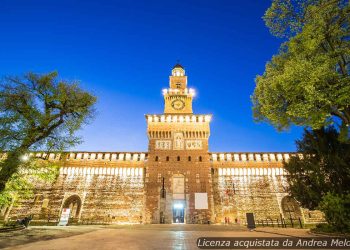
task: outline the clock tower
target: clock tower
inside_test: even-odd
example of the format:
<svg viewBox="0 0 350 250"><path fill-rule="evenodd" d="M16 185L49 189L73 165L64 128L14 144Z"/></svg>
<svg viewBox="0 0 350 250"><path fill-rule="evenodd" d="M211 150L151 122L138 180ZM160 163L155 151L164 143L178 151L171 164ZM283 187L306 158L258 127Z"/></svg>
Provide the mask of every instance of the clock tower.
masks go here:
<svg viewBox="0 0 350 250"><path fill-rule="evenodd" d="M148 158L145 171L145 213L142 220L146 223L206 223L213 220L213 199L211 181L211 173L210 156L208 150L208 142L210 134L210 128L211 114L193 114L192 107L192 102L195 92L187 87L187 77L184 69L180 64L176 64L172 70L169 83L169 88L163 90L165 106L163 114L146 114L147 128L147 133L149 141L148 152Z"/></svg>
<svg viewBox="0 0 350 250"><path fill-rule="evenodd" d="M171 76L169 78L169 83L170 89L164 89L163 92L165 104L164 109L164 114L192 114L192 101L195 93L193 89L187 89L187 78L184 68L179 64L177 64L173 67Z"/></svg>

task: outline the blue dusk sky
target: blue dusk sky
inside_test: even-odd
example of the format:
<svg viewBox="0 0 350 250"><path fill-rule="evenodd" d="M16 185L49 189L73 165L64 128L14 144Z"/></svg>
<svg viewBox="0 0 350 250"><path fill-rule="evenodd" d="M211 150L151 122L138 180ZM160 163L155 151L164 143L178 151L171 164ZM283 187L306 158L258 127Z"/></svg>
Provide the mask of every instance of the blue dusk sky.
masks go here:
<svg viewBox="0 0 350 250"><path fill-rule="evenodd" d="M174 1L162 0L127 1L79 0L2 0L0 6L0 75L18 75L31 71L42 73L57 70L63 79L80 79L82 87L98 96L96 117L90 124L83 127L79 132L85 142L71 150L102 151L148 151L145 114L162 113L164 103L161 90L168 87L168 80L172 67L179 60L186 70L189 86L196 89L197 95L193 104L194 114L213 113L209 150L213 152L246 151L295 151L294 141L301 136L302 128L294 127L285 132L277 132L271 125L253 122L250 97L254 89L256 75L264 73L265 64L278 50L281 40L272 36L262 20L262 16L271 3L271 0L248 0L244 1L226 0L178 0Z"/></svg>

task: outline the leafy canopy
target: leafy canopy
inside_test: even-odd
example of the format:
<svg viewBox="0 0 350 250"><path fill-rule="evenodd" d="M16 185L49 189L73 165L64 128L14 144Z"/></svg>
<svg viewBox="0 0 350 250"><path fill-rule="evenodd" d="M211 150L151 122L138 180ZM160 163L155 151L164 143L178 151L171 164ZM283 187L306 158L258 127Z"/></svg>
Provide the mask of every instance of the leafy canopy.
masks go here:
<svg viewBox="0 0 350 250"><path fill-rule="evenodd" d="M16 77L7 77L0 83L0 150L5 151L11 151L19 148L35 150L61 150L71 145L79 143L79 138L73 135L77 129L93 115L93 104L97 101L95 97L81 89L76 81L70 82L63 80L59 80L57 72L53 72L45 75L41 75L29 73L22 78Z"/></svg>
<svg viewBox="0 0 350 250"><path fill-rule="evenodd" d="M80 138L76 137L74 134L79 128L91 118L94 112L93 106L96 101L95 97L82 89L78 86L78 82L62 80L58 79L57 71L51 73L42 75L31 73L26 74L24 77L6 77L0 84L0 151L6 151L7 155L6 159L0 163L0 192L7 190L12 191L10 187L13 183L17 183L22 178L21 171L23 164L20 158L30 150L61 151L80 142Z"/></svg>
<svg viewBox="0 0 350 250"><path fill-rule="evenodd" d="M290 158L289 162L283 164L288 173L287 178L291 195L299 201L303 207L314 209L318 207L324 196L328 193L332 193L341 195L350 194L349 184L350 182L350 144L338 140L339 132L332 126L327 128L323 128L318 130L305 130L302 139L297 141L298 152L304 156L300 158L295 156Z"/></svg>
<svg viewBox="0 0 350 250"><path fill-rule="evenodd" d="M349 76L350 48L350 6L348 1L336 0L274 0L270 8L266 11L264 19L272 34L287 39L281 46L278 54L267 63L264 74L256 77L256 87L252 97L254 118L258 121L267 121L280 130L287 129L292 124L310 127L316 129L339 122L342 128L348 131L350 123L350 80Z"/></svg>

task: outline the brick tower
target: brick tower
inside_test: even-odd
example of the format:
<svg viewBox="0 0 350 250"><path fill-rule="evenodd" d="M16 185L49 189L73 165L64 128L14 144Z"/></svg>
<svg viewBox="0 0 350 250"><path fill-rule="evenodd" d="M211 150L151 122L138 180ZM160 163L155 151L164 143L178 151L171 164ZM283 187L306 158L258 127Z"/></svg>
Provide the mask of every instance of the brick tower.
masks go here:
<svg viewBox="0 0 350 250"><path fill-rule="evenodd" d="M147 127L147 132L149 140L149 155L145 173L145 208L144 223L206 223L211 220L213 205L210 159L208 151L208 141L210 134L210 126L211 115L194 115L192 109L192 102L195 94L194 90L187 87L187 77L184 69L180 64L176 64L172 70L169 83L169 88L163 90L164 100L164 114L150 114L146 115Z"/></svg>

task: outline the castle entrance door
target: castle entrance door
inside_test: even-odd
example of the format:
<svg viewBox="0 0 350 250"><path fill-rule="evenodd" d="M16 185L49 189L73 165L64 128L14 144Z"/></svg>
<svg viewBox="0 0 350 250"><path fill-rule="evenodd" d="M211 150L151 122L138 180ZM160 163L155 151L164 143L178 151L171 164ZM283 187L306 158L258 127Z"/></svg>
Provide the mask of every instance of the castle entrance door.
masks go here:
<svg viewBox="0 0 350 250"><path fill-rule="evenodd" d="M173 194L173 204L172 202L173 208L172 207L173 216L173 223L184 223L185 221L185 180L184 175L180 174L176 174L174 175L173 176L172 186Z"/></svg>
<svg viewBox="0 0 350 250"><path fill-rule="evenodd" d="M184 223L185 214L185 210L184 201L179 200L175 200L173 204L173 223Z"/></svg>

